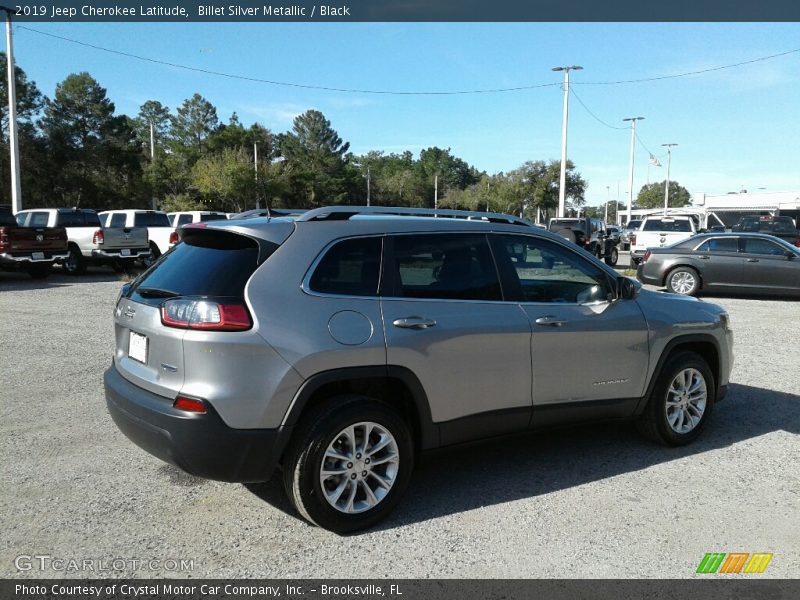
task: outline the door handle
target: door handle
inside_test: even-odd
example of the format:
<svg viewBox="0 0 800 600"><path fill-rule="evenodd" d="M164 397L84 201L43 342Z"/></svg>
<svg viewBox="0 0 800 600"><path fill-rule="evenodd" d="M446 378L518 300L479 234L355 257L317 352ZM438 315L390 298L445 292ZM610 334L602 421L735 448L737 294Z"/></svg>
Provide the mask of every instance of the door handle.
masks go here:
<svg viewBox="0 0 800 600"><path fill-rule="evenodd" d="M759 262L759 259L751 258L746 259L746 261L751 263L755 263Z"/></svg>
<svg viewBox="0 0 800 600"><path fill-rule="evenodd" d="M411 316L413 317L399 318L393 321L393 325L398 328L415 329L425 329L433 327L437 324L435 320L427 319L421 317Z"/></svg>
<svg viewBox="0 0 800 600"><path fill-rule="evenodd" d="M545 316L536 319L535 322L537 325L546 326L559 327L567 323L567 320L559 319L554 316Z"/></svg>
<svg viewBox="0 0 800 600"><path fill-rule="evenodd" d="M701 255L697 257L699 259L706 260L710 259L710 256L708 255Z"/></svg>

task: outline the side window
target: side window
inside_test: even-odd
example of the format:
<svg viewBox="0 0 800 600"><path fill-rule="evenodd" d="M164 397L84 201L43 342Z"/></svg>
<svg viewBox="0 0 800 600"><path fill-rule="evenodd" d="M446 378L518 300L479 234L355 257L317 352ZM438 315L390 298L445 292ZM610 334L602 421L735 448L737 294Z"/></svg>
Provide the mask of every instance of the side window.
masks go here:
<svg viewBox="0 0 800 600"><path fill-rule="evenodd" d="M784 251L782 247L768 240L757 238L743 238L744 246L743 250L745 253L769 255L783 255Z"/></svg>
<svg viewBox="0 0 800 600"><path fill-rule="evenodd" d="M177 216L177 222L175 226L178 227L188 224L192 222L192 215L184 214Z"/></svg>
<svg viewBox="0 0 800 600"><path fill-rule="evenodd" d="M312 274L309 284L310 290L321 293L354 296L377 296L381 261L382 241L380 237L348 239L337 243L328 250Z"/></svg>
<svg viewBox="0 0 800 600"><path fill-rule="evenodd" d="M123 213L117 213L112 215L111 214L110 222L107 221L109 227L125 227L126 219L126 215Z"/></svg>
<svg viewBox="0 0 800 600"><path fill-rule="evenodd" d="M484 235L466 234L435 234L431 235L404 235L394 237L394 258L395 294L402 297L436 299L479 300L484 301L503 300L498 276L487 239Z"/></svg>
<svg viewBox="0 0 800 600"><path fill-rule="evenodd" d="M697 249L698 252L719 252L738 253L738 242L737 238L717 238L708 240L702 244Z"/></svg>
<svg viewBox="0 0 800 600"><path fill-rule="evenodd" d="M518 283L517 293L522 301L531 302L576 303L585 303L608 300L614 296L609 277L604 271L581 256L546 240L525 236L497 235L492 239L498 260L504 260L510 263L511 269L506 270L508 277L515 279L512 284Z"/></svg>
<svg viewBox="0 0 800 600"><path fill-rule="evenodd" d="M66 227L79 227L84 226L85 220L82 213L78 211L68 210L63 211L59 211L57 218L57 226Z"/></svg>

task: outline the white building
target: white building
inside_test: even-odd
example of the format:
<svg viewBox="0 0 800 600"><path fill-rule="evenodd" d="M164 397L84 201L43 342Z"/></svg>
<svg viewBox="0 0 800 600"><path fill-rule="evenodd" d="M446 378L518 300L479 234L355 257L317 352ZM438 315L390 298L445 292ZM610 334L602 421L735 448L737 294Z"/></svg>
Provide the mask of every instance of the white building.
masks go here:
<svg viewBox="0 0 800 600"><path fill-rule="evenodd" d="M745 192L720 195L707 195L703 193L696 194L693 199L695 206L703 207L707 213L714 212L729 226L736 223L740 217L746 214L761 214L784 215L793 217L797 223L800 216L800 191L793 192L759 192L753 193Z"/></svg>

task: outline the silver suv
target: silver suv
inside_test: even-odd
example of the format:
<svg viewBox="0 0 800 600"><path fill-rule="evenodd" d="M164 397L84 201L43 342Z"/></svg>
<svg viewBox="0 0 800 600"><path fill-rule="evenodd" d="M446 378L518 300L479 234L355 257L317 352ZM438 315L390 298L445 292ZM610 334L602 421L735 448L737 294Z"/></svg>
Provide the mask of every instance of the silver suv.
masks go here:
<svg viewBox="0 0 800 600"><path fill-rule="evenodd" d="M371 526L392 511L408 484L416 456L436 448L566 423L600 419L635 419L646 435L667 445L683 445L697 437L726 393L732 362L732 336L724 310L692 298L649 292L560 237L508 215L414 209L336 207L313 210L300 216L195 224L181 229L182 241L122 291L115 307L116 352L104 379L108 409L119 428L140 447L194 475L231 482L265 482L279 469L289 497L303 518L341 534Z"/></svg>

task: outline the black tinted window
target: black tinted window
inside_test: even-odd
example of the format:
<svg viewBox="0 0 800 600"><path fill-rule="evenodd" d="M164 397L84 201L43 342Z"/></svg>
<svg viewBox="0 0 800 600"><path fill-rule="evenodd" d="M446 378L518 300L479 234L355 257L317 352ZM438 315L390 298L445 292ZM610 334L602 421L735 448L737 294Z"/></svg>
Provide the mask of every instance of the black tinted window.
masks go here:
<svg viewBox="0 0 800 600"><path fill-rule="evenodd" d="M757 238L743 238L744 248L744 252L754 254L777 255L783 255L785 251L781 246L768 240Z"/></svg>
<svg viewBox="0 0 800 600"><path fill-rule="evenodd" d="M407 297L441 299L490 300L502 300L502 295L498 277L490 249L484 235L453 234L449 235L420 235L396 236L394 243L395 275L397 283L396 295Z"/></svg>
<svg viewBox="0 0 800 600"><path fill-rule="evenodd" d="M184 296L218 296L243 297L245 285L258 265L259 249L255 242L243 236L222 232L197 231L185 234L182 242L166 255L149 271L145 273L134 289L132 295L137 301L153 303L154 298L140 296L136 291L142 288L155 288L172 292ZM271 244L273 251L278 246ZM162 298L156 300L161 303Z"/></svg>
<svg viewBox="0 0 800 600"><path fill-rule="evenodd" d="M162 226L166 227L170 226L170 222L166 214L162 213L148 212L136 213L134 217L134 226L139 227L157 227Z"/></svg>
<svg viewBox="0 0 800 600"><path fill-rule="evenodd" d="M56 225L64 227L80 227L84 226L93 227L101 227L99 218L96 212L80 210L59 210Z"/></svg>
<svg viewBox="0 0 800 600"><path fill-rule="evenodd" d="M218 220L226 220L227 218L225 214L200 214L200 221L202 222Z"/></svg>
<svg viewBox="0 0 800 600"><path fill-rule="evenodd" d="M509 276L516 279L511 282L514 286L513 295L524 301L533 302L583 303L608 300L612 293L609 278L604 271L578 254L567 250L546 240L525 236L503 236L495 236L494 243L498 259L511 264Z"/></svg>
<svg viewBox="0 0 800 600"><path fill-rule="evenodd" d="M317 266L310 280L310 289L317 292L341 295L366 296L376 296L378 292L382 242L380 237L351 239L339 242L330 248Z"/></svg>
<svg viewBox="0 0 800 600"><path fill-rule="evenodd" d="M647 231L678 232L691 232L691 226L688 219L678 219L674 220L668 219L663 220L659 219L648 219L644 224L642 230Z"/></svg>
<svg viewBox="0 0 800 600"><path fill-rule="evenodd" d="M738 240L735 238L717 238L708 240L698 247L696 251L705 252L731 252L735 253L738 252Z"/></svg>
<svg viewBox="0 0 800 600"><path fill-rule="evenodd" d="M0 226L16 226L17 222L11 212L7 210L0 210Z"/></svg>

